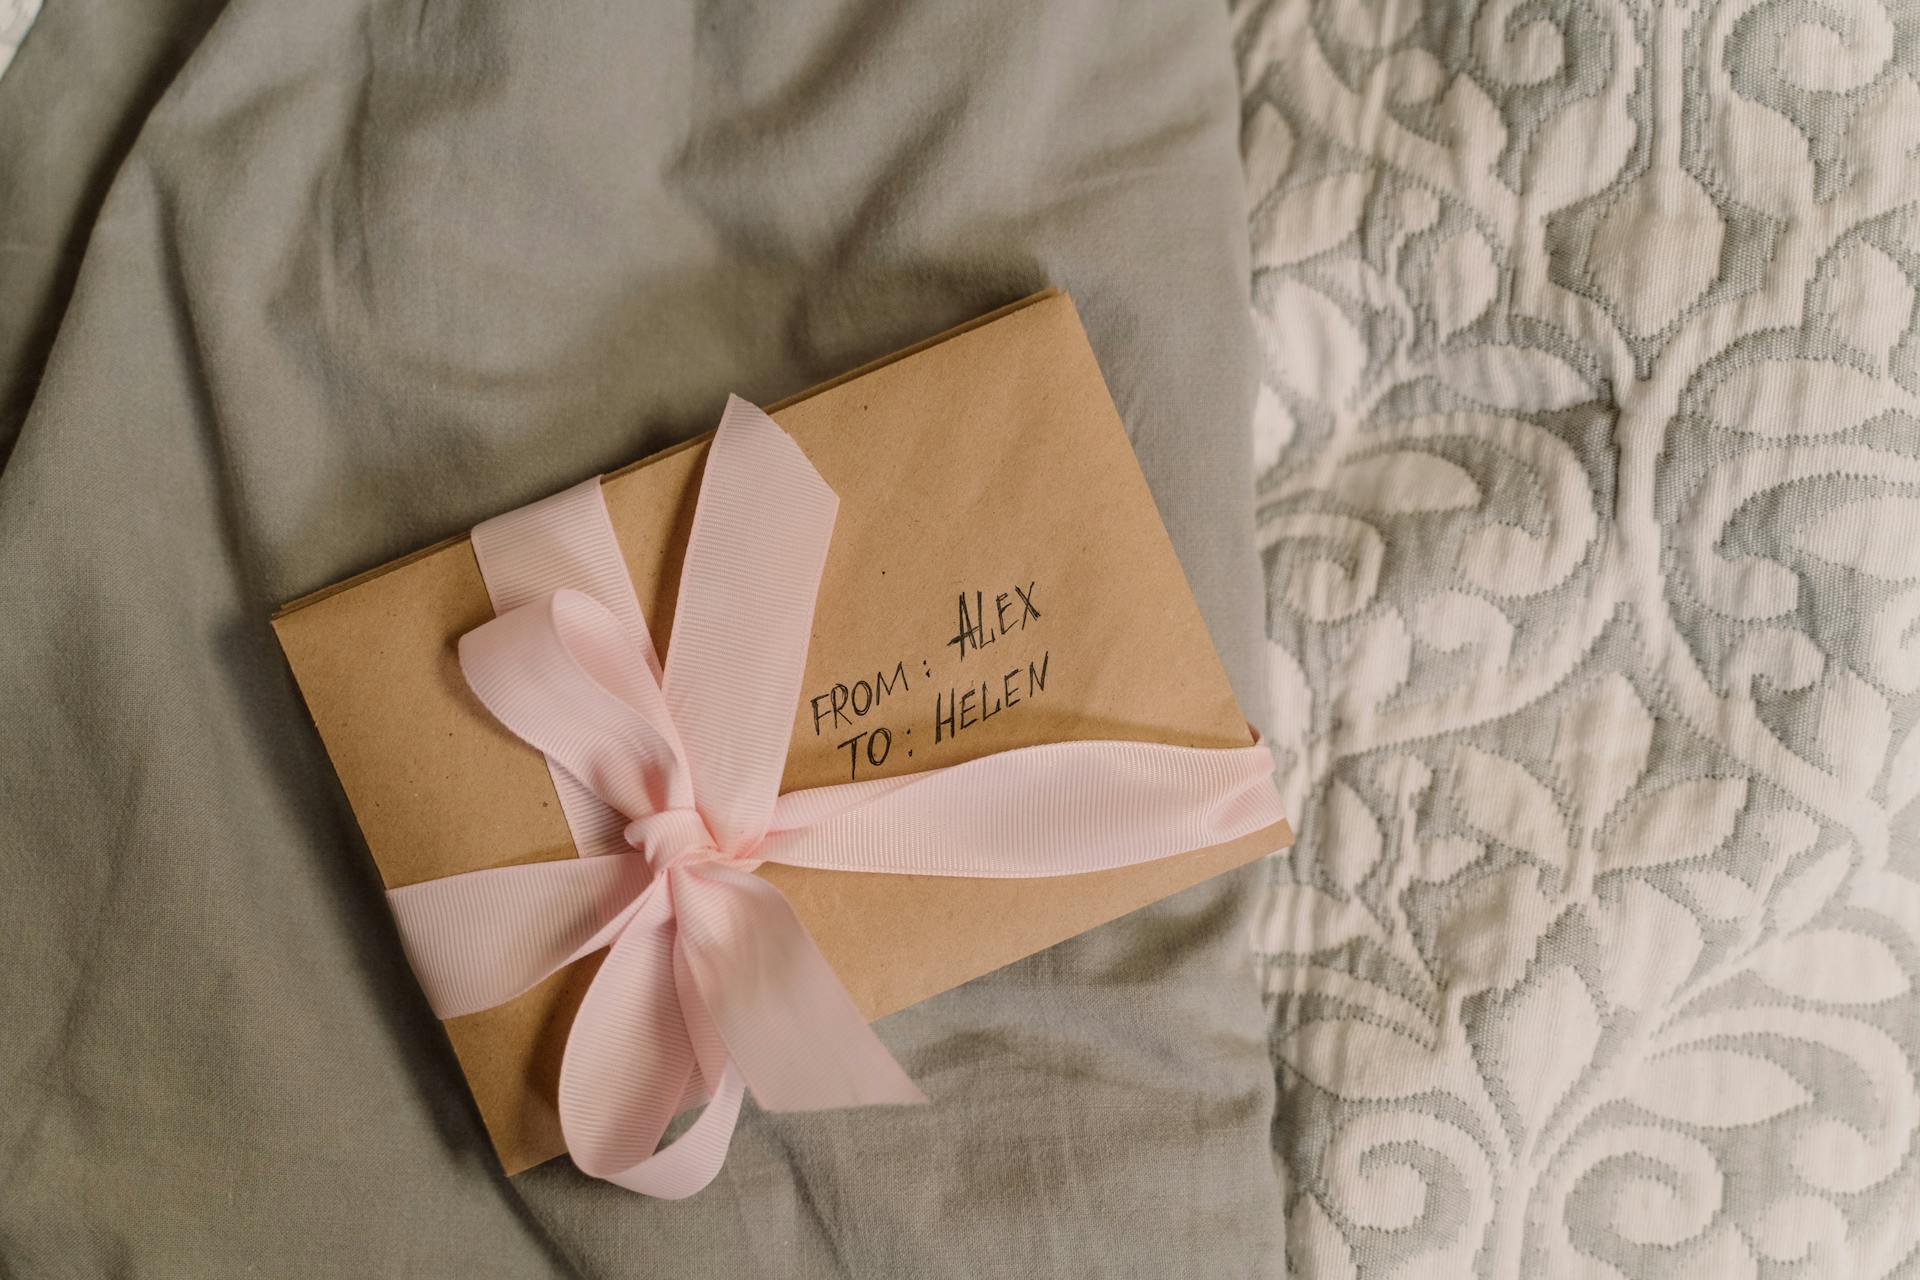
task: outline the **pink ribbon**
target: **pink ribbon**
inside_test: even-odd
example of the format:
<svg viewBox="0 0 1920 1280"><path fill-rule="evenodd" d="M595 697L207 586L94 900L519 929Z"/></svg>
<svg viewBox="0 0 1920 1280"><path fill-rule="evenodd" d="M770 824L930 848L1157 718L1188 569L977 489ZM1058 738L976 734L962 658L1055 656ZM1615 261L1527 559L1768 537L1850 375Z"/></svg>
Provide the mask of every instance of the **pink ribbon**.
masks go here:
<svg viewBox="0 0 1920 1280"><path fill-rule="evenodd" d="M1206 749L1131 742L1079 741L1022 748L919 774L778 794L837 500L796 444L758 408L732 398L709 450L663 671L653 649L595 480L475 529L474 546L499 616L460 639L460 663L473 692L505 727L546 754L582 857L466 873L394 890L389 898L412 964L437 1014L446 1019L506 1002L577 959L608 948L567 1036L557 1100L566 1147L582 1171L652 1197L685 1198L717 1175L746 1089L770 1111L926 1101L869 1027L781 893L752 872L763 861L826 869L950 876L1042 877L1121 867L1231 840L1281 820L1265 747ZM671 1117L705 1100L707 1108L673 1144L655 1150Z"/></svg>

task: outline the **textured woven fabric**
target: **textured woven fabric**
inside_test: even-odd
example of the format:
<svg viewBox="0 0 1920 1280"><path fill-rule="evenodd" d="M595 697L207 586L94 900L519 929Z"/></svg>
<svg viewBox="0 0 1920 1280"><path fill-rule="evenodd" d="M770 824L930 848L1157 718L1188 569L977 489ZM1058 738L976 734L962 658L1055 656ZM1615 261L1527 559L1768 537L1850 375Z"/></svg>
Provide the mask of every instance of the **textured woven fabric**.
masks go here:
<svg viewBox="0 0 1920 1280"><path fill-rule="evenodd" d="M1302 1277L1888 1277L1920 1266L1920 991L1920 410L1914 299L1920 279L1920 20L1907 6L1776 1L1680 4L1273 0L1236 6L1258 318L1267 366L1256 422L1275 723L1301 842L1275 870L1257 934L1272 1004L1292 1270Z"/></svg>
<svg viewBox="0 0 1920 1280"><path fill-rule="evenodd" d="M264 621L275 604L709 427L727 389L770 401L1048 284L1071 289L1243 706L1262 702L1247 427L1255 385L1234 75L1225 12L1217 4L686 4L233 0L173 75L173 48L145 26L162 6L52 0L0 85L0 153L29 165L0 179L0 317L62 313L45 366L5 353L33 396L0 482L0 1271L23 1275L1167 1276L1271 1274L1281 1256L1263 1017L1246 947L1248 877L1218 881L879 1024L890 1051L944 1100L931 1107L774 1116L748 1111L719 1182L678 1205L645 1202L553 1163L508 1182L498 1175L454 1062L404 963L371 868ZM79 130L58 150L17 132L27 111ZM101 213L76 230L45 200L92 190ZM140 99L148 75L166 86L108 128L89 113Z"/></svg>
<svg viewBox="0 0 1920 1280"><path fill-rule="evenodd" d="M40 0L0 0L0 75L4 73L39 13Z"/></svg>

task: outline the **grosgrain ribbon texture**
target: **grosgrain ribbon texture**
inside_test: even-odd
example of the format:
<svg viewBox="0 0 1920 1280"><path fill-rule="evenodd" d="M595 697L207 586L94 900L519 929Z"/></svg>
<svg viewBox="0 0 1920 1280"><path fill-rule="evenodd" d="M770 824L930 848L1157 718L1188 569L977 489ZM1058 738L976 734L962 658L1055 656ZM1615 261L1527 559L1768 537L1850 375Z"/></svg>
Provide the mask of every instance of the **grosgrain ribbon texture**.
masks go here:
<svg viewBox="0 0 1920 1280"><path fill-rule="evenodd" d="M875 1035L779 890L752 872L764 861L821 869L968 877L1051 877L1130 865L1229 841L1282 820L1268 751L1260 744L1218 749L1086 740L1020 748L921 773L779 794L818 591L839 502L796 443L757 407L730 397L706 461L664 665L657 657L595 479L475 528L472 543L498 616L460 639L459 662L473 693L506 728L545 754L580 857L471 872L393 890L388 897L410 960L437 1015L447 1019L507 1002L577 959L607 949L567 1035L557 1102L567 1149L581 1171L645 1195L677 1200L704 1188L720 1170L746 1089L769 1111L926 1101ZM702 1101L706 1110L669 1145L658 1146L670 1119Z"/></svg>

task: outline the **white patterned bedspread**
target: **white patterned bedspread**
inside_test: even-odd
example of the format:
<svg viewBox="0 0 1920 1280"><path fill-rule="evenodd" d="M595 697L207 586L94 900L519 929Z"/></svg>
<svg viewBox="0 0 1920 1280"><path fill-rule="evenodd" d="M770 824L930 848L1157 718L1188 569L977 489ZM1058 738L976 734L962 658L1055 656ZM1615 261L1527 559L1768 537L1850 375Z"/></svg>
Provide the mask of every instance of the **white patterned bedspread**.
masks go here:
<svg viewBox="0 0 1920 1280"><path fill-rule="evenodd" d="M1257 430L1277 743L1301 842L1275 872L1257 938L1271 993L1292 1269L1306 1277L1872 1277L1920 1275L1920 881L1920 348L1914 313L1920 272L1920 13L1911 5L1779 0L1650 5L1611 0L1278 0L1237 5L1257 309L1267 367Z"/></svg>

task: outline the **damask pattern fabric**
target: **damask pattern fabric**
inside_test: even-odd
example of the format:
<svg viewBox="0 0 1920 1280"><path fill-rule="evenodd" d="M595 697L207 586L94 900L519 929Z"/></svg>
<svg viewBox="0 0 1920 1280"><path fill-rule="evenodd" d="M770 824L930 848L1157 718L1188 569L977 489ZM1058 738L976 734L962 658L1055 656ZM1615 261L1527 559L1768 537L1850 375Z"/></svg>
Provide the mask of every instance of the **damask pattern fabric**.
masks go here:
<svg viewBox="0 0 1920 1280"><path fill-rule="evenodd" d="M1254 250L1254 305L1267 363L1256 428L1275 727L1300 845L1274 871L1256 932L1269 987L1292 1272L1305 1277L1875 1277L1920 1274L1920 993L1920 348L1914 312L1920 272L1920 14L1912 5L1771 0L1643 4L1612 0L1271 0L1236 7Z"/></svg>

